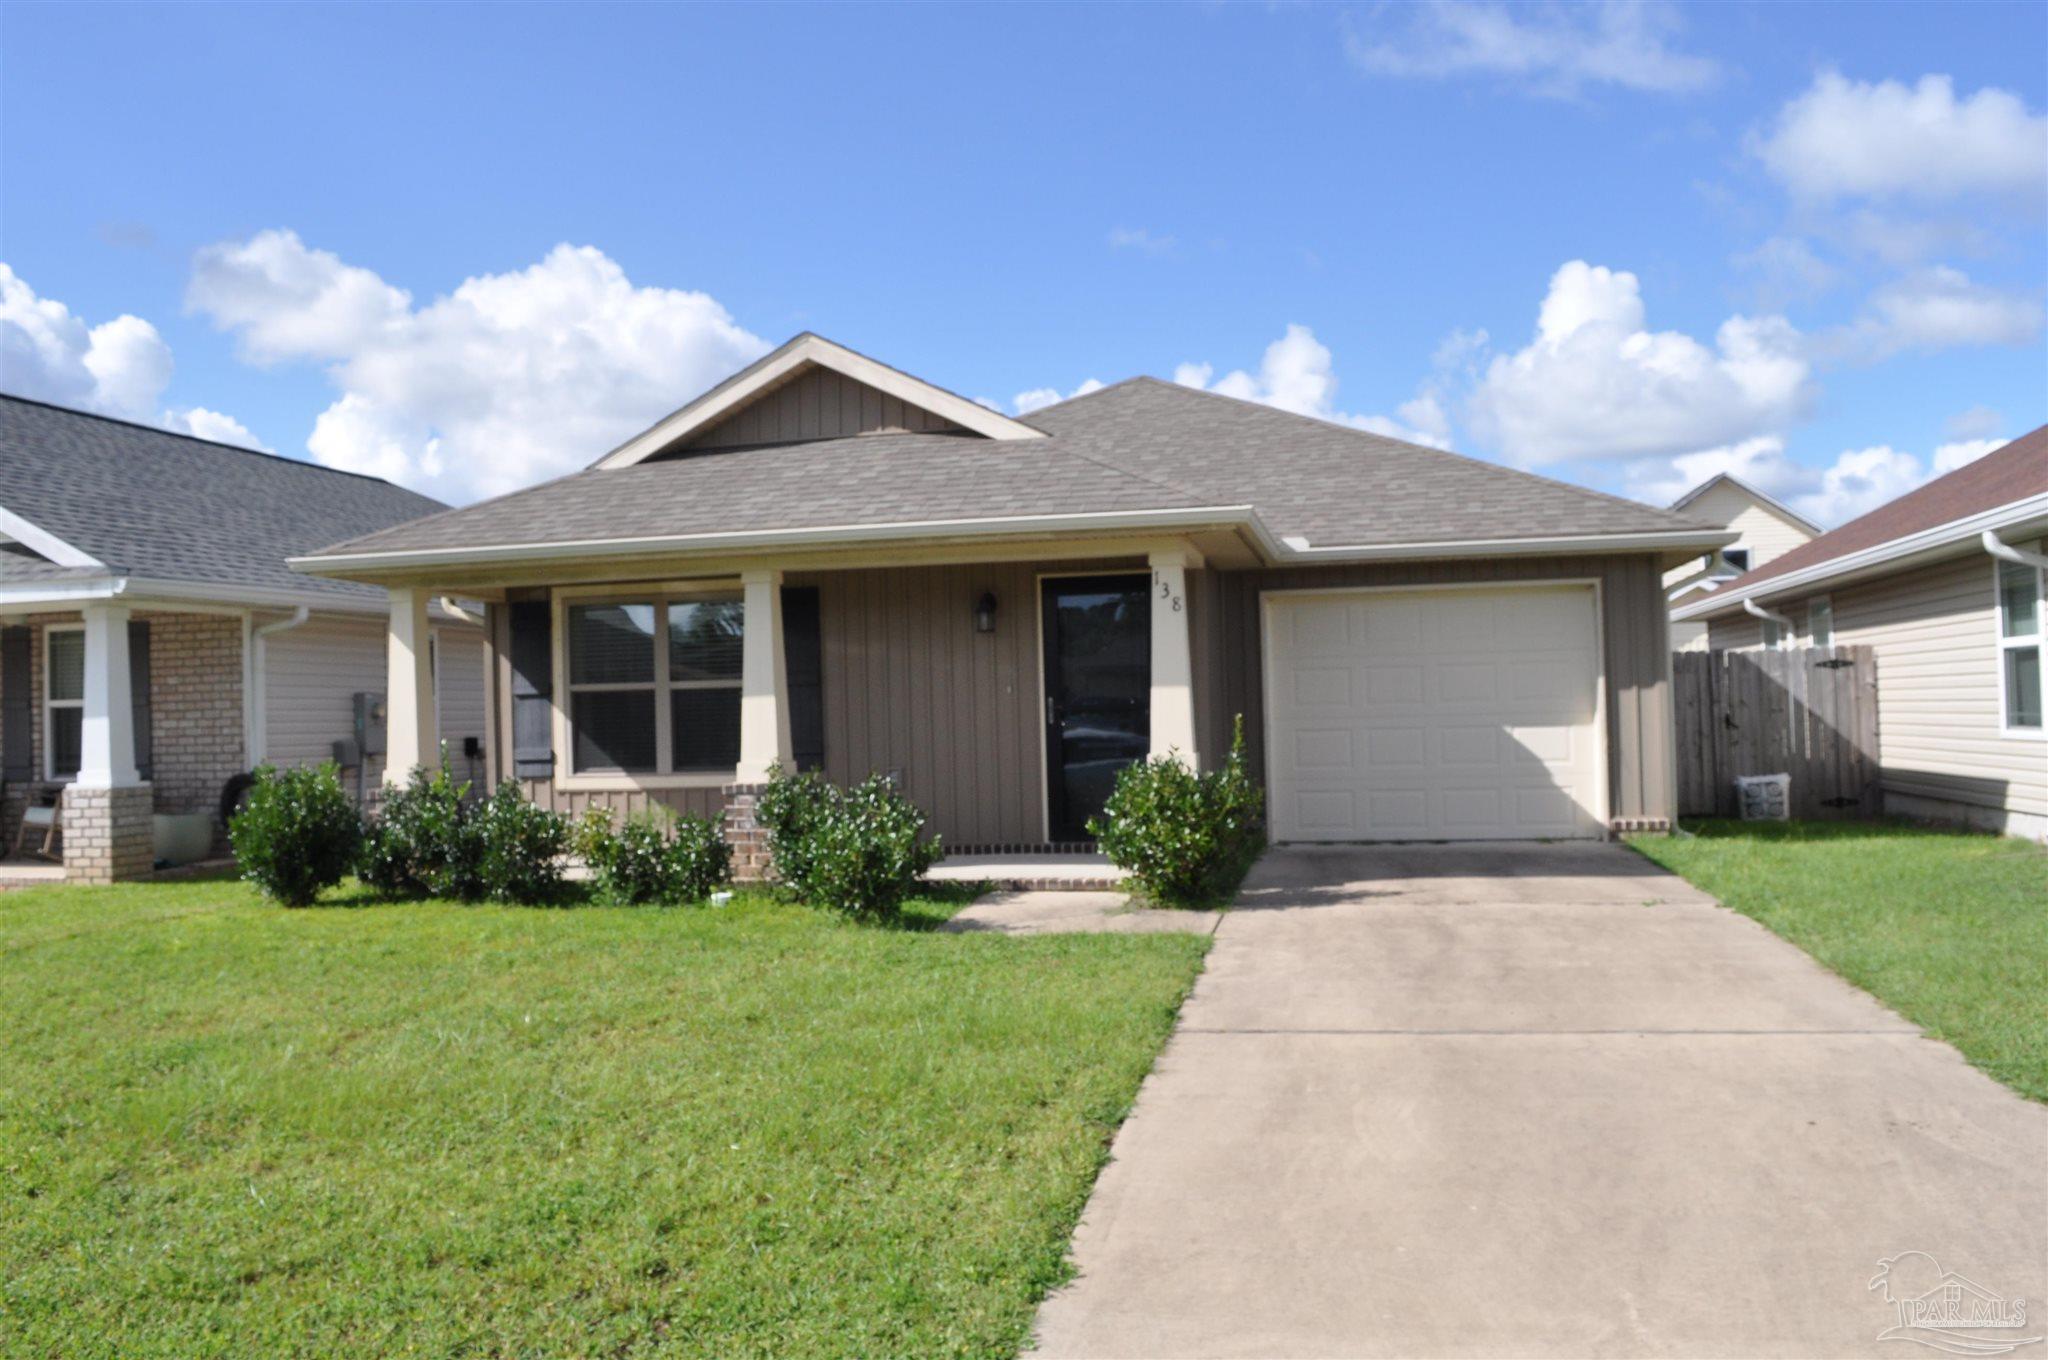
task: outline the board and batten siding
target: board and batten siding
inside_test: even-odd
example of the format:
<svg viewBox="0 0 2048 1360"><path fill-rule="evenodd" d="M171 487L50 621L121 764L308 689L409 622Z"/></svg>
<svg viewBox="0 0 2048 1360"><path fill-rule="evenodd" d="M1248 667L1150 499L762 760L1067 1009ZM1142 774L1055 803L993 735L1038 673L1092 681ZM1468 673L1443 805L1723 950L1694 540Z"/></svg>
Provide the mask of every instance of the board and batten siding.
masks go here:
<svg viewBox="0 0 2048 1360"><path fill-rule="evenodd" d="M835 438L877 432L968 434L962 427L931 412L829 369L815 367L748 403L737 412L686 440L684 448L704 450Z"/></svg>
<svg viewBox="0 0 2048 1360"><path fill-rule="evenodd" d="M1227 749L1233 717L1243 714L1250 769L1262 777L1265 767L1260 591L1279 590L1432 586L1556 580L1598 580L1602 610L1610 818L1627 822L1664 821L1676 815L1668 617L1659 566L1649 555L1459 560L1192 573L1189 590L1196 603L1193 631L1197 688L1197 723L1205 759L1219 759Z"/></svg>
<svg viewBox="0 0 2048 1360"><path fill-rule="evenodd" d="M1980 552L1822 591L1832 600L1836 644L1871 646L1877 674L1880 777L1888 811L1946 818L2038 836L2048 829L2048 743L2037 737L2002 734L1994 559ZM1713 645L1719 650L1760 647L1760 624L1751 616L1712 620ZM1771 607L1803 624L1806 600L1773 601Z"/></svg>

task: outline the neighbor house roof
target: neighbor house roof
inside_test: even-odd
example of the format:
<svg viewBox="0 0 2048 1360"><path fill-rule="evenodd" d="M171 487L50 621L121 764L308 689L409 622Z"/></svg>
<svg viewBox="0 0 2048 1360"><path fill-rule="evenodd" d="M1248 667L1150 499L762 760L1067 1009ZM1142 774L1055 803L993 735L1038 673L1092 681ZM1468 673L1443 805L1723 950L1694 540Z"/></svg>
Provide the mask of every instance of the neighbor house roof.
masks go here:
<svg viewBox="0 0 2048 1360"><path fill-rule="evenodd" d="M1675 618L1696 618L1740 608L1742 600L1814 585L1925 554L1971 548L1983 531L2025 526L2048 514L2048 426L2044 426L1723 584L1711 597L1675 610Z"/></svg>
<svg viewBox="0 0 2048 1360"><path fill-rule="evenodd" d="M1768 494L1727 472L1721 472L1703 481L1672 502L1668 508L1675 512L1683 512L1697 500L1718 486L1727 485L1737 489L1757 504L1768 509L1793 524L1816 536L1823 532L1821 527Z"/></svg>
<svg viewBox="0 0 2048 1360"><path fill-rule="evenodd" d="M1090 526L1110 517L1125 525L1251 520L1281 554L1429 545L1610 539L1620 546L1709 546L1728 540L1724 531L1679 515L1489 463L1149 378L1138 378L1035 412L1027 418L1038 438L995 439L963 434L877 433L740 449L662 451L631 466L602 466L497 499L340 543L305 564L323 571L394 564L416 553L454 562L466 553L507 555L556 544L596 550L615 544L682 550L751 534L869 530L902 539L970 523Z"/></svg>
<svg viewBox="0 0 2048 1360"><path fill-rule="evenodd" d="M446 508L442 503L381 480L0 393L0 537L12 540L0 554L0 588L118 578L157 585L266 591L340 603L382 599L382 589L345 581L317 579L290 570L285 560L346 535L372 532Z"/></svg>

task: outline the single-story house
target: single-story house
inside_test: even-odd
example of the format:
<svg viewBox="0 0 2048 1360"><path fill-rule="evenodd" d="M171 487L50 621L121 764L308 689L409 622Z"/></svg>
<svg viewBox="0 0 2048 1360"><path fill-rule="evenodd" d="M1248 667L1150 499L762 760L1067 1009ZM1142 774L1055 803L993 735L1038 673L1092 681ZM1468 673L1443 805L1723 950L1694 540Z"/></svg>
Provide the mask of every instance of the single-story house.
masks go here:
<svg viewBox="0 0 2048 1360"><path fill-rule="evenodd" d="M1765 565L1823 532L1820 527L1762 491L1725 472L1701 482L1670 505L1671 511L1727 528L1738 537L1719 551L1705 554L1665 574L1666 592L1674 610L1710 593L1745 572ZM1697 621L1673 621L1672 632L1673 651L1707 651L1707 626Z"/></svg>
<svg viewBox="0 0 2048 1360"><path fill-rule="evenodd" d="M2041 838L2048 835L2048 743L2043 730L2044 566L2048 549L2048 427L2041 428L1752 570L1676 611L1678 620L1706 622L1715 650L1787 646L1870 645L1877 674L1880 781L1888 811Z"/></svg>
<svg viewBox="0 0 2048 1360"><path fill-rule="evenodd" d="M432 747L436 731L417 651L425 601L447 593L485 601L491 658L490 769L519 777L537 800L571 812L590 804L740 811L773 764L818 767L836 781L892 774L955 852L1080 848L1118 770L1149 753L1219 761L1242 714L1253 767L1269 789L1271 835L1282 841L1590 836L1669 823L1675 804L1665 572L1734 536L1667 511L1249 402L1139 377L1015 419L807 333L698 397L573 476L344 542L296 561L302 571L387 587L392 607L392 766Z"/></svg>
<svg viewBox="0 0 2048 1360"><path fill-rule="evenodd" d="M24 811L58 795L66 876L93 882L145 873L165 840L223 848L219 811L229 783L261 761L291 765L343 756L350 777L371 794L378 788L389 606L380 587L293 573L285 559L331 541L339 530L369 533L446 507L385 481L11 396L0 396L0 851L14 848ZM484 656L480 621L436 605L432 626L440 683L431 690L457 773L483 774Z"/></svg>

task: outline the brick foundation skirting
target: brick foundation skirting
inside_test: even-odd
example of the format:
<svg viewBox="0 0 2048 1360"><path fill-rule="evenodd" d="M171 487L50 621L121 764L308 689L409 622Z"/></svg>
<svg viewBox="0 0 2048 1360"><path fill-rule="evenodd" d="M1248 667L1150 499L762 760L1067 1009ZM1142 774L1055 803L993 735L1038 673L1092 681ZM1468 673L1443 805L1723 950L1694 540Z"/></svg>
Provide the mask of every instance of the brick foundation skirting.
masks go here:
<svg viewBox="0 0 2048 1360"><path fill-rule="evenodd" d="M764 783L722 785L721 792L724 802L724 837L733 850L733 875L737 882L759 882L769 878L770 860L767 831L756 820L757 799L768 788Z"/></svg>
<svg viewBox="0 0 2048 1360"><path fill-rule="evenodd" d="M69 787L62 800L62 837L67 881L98 885L148 878L153 868L153 791L149 783L116 788Z"/></svg>

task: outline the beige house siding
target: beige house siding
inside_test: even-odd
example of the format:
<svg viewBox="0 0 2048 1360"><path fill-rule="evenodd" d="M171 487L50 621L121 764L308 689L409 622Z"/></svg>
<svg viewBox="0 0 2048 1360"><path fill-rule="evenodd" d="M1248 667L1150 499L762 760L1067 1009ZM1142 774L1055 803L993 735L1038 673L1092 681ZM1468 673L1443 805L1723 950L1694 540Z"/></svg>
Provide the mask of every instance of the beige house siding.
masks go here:
<svg viewBox="0 0 2048 1360"><path fill-rule="evenodd" d="M2002 734L1994 558L1975 553L1824 592L1833 602L1836 643L1872 646L1877 667L1880 776L1888 811L1954 819L2035 836L2048 832L2048 743L2037 737ZM1760 646L1760 624L1750 616L1712 620L1713 644L1717 649ZM1805 641L1805 599L1770 606L1798 621Z"/></svg>
<svg viewBox="0 0 2048 1360"><path fill-rule="evenodd" d="M712 449L835 438L874 432L968 433L952 421L831 370L816 367L747 403L739 410L686 441L684 448Z"/></svg>
<svg viewBox="0 0 2048 1360"><path fill-rule="evenodd" d="M1729 548L1750 550L1750 567L1760 567L1816 536L1803 525L1796 524L1771 508L1755 500L1739 488L1724 482L1685 506L1683 513L1688 517L1723 526L1741 535ZM1702 564L1697 559L1665 573L1665 586L1673 587L1700 574Z"/></svg>

